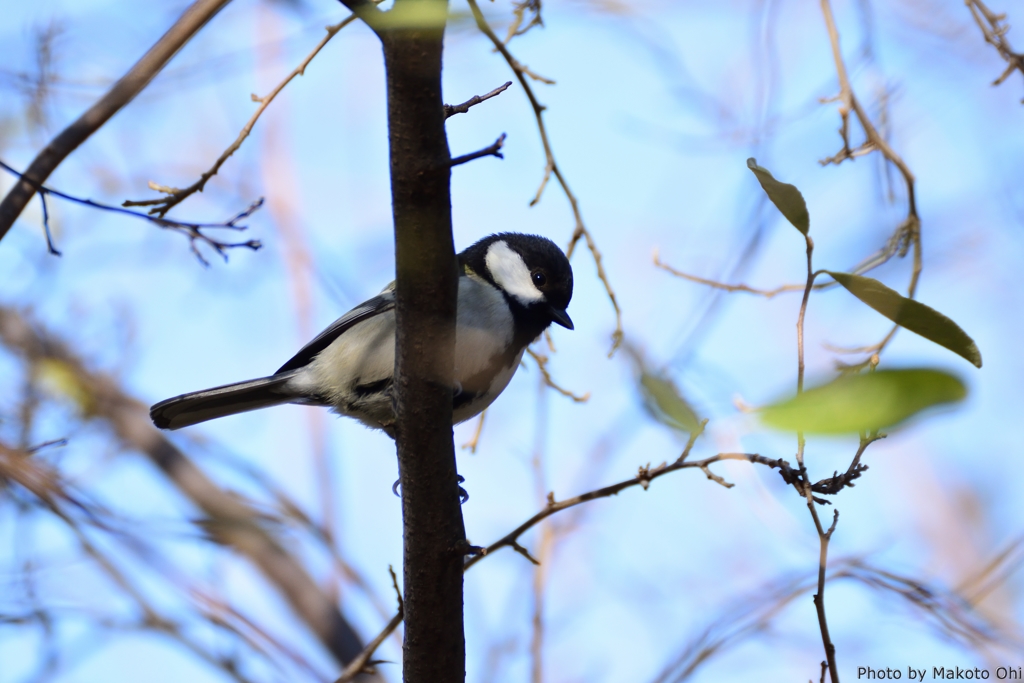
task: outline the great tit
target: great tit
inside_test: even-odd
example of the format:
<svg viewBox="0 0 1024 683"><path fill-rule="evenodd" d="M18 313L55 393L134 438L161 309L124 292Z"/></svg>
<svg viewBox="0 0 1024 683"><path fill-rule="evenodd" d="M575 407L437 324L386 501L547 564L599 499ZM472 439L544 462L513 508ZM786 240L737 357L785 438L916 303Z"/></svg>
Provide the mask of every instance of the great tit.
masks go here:
<svg viewBox="0 0 1024 683"><path fill-rule="evenodd" d="M524 350L553 322L571 330L574 326L566 311L572 295L573 275L569 260L555 244L542 236L502 233L485 237L457 255L460 269L456 331L453 400L453 424L468 420L488 407L507 386L520 363ZM395 358L395 294L393 281L378 295L357 306L329 326L272 375L177 396L155 404L149 412L156 427L173 430L221 417L287 403L330 407L336 413L355 418L366 425L393 434L394 412L392 393Z"/></svg>

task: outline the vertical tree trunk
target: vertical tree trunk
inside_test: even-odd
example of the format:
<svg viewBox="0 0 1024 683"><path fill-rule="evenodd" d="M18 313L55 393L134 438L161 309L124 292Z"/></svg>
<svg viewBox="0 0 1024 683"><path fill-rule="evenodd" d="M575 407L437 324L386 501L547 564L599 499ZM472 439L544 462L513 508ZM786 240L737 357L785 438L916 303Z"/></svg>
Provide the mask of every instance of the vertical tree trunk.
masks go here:
<svg viewBox="0 0 1024 683"><path fill-rule="evenodd" d="M451 429L453 360L458 274L451 229L450 156L445 133L441 81L443 27L389 30L382 32L387 81L391 182L396 241L397 298L398 328L396 358L397 419L396 430L404 524L404 576L405 610L404 681L433 683L465 680L465 646L463 628L463 546L465 542Z"/></svg>

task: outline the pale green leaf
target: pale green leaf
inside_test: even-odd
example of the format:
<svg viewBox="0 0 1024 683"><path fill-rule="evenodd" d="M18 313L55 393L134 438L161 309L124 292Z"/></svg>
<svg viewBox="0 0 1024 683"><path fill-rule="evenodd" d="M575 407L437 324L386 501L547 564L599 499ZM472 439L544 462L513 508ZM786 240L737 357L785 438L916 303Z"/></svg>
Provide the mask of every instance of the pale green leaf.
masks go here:
<svg viewBox="0 0 1024 683"><path fill-rule="evenodd" d="M961 401L966 395L966 388L959 378L941 371L930 369L900 369L878 371L862 374L842 376L827 384L810 389L792 398L771 404L761 410L762 420L770 426L790 431L824 434L860 433L891 427L930 407Z"/></svg>
<svg viewBox="0 0 1024 683"><path fill-rule="evenodd" d="M378 30L403 29L422 30L440 30L444 28L449 18L448 3L443 0L419 0L415 2L408 2L396 3L391 10L382 13L372 19L373 27Z"/></svg>
<svg viewBox="0 0 1024 683"><path fill-rule="evenodd" d="M687 432L692 432L698 428L700 422L695 413L681 395L673 383L669 380L643 371L640 376L640 386L644 399L644 404L649 413L657 420L675 429Z"/></svg>
<svg viewBox="0 0 1024 683"><path fill-rule="evenodd" d="M748 168L754 173L768 197L793 226L806 236L809 231L809 216L805 201L798 189L793 185L780 182L766 169L758 165L755 158L748 158L747 163Z"/></svg>
<svg viewBox="0 0 1024 683"><path fill-rule="evenodd" d="M825 271L860 300L895 323L940 345L965 358L979 368L983 366L981 354L972 338L953 321L935 310L917 301L903 296L876 280L862 276L839 272Z"/></svg>

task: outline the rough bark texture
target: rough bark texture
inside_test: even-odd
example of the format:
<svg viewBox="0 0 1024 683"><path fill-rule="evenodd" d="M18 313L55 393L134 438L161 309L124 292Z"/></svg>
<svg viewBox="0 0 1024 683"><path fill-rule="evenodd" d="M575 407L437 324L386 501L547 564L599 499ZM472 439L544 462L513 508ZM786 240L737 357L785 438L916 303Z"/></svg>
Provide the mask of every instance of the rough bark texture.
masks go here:
<svg viewBox="0 0 1024 683"><path fill-rule="evenodd" d="M231 0L196 0L167 32L124 76L119 79L103 97L53 139L38 154L24 174L24 179L19 179L0 204L0 240L4 237L35 193L38 185L42 184L62 161L145 88L170 60L208 21Z"/></svg>
<svg viewBox="0 0 1024 683"><path fill-rule="evenodd" d="M441 84L442 30L391 29L382 33L386 66L393 211L395 220L398 330L396 357L397 397L397 439L404 523L404 580L405 608L404 683L456 682L465 680L465 645L463 629L463 548L465 541L451 429L453 354L458 275L451 228L450 157L445 131Z"/></svg>

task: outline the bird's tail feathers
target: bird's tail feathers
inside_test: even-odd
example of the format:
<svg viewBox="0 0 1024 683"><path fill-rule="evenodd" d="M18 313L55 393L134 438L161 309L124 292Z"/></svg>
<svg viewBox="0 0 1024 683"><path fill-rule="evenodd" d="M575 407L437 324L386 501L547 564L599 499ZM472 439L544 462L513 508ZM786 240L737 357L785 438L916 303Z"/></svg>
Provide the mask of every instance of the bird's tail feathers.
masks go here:
<svg viewBox="0 0 1024 683"><path fill-rule="evenodd" d="M245 381L185 394L165 400L153 406L150 410L151 419L158 428L174 430L213 419L235 414L296 401L302 398L285 387L296 372L287 372L271 376Z"/></svg>

